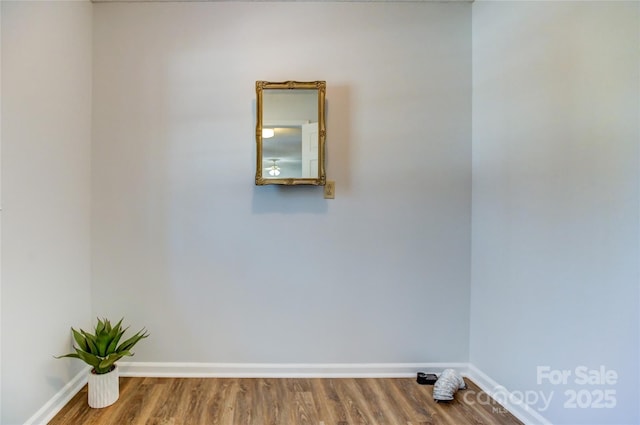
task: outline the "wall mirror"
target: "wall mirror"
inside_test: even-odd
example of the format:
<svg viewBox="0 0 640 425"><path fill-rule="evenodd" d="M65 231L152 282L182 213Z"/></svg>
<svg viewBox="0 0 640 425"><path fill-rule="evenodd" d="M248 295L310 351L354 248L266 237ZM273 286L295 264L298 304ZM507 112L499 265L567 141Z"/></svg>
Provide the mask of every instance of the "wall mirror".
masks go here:
<svg viewBox="0 0 640 425"><path fill-rule="evenodd" d="M278 184L283 185L324 185L326 180L325 171L325 100L326 81L300 82L291 81L283 82L256 81L257 107L256 136L257 150L256 185Z"/></svg>

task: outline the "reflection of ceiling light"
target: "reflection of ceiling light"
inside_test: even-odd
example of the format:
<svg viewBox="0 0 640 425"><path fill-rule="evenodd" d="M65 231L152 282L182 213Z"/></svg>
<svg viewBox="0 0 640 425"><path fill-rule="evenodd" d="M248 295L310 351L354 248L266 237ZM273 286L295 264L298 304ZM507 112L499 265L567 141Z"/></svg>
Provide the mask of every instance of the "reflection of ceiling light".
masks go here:
<svg viewBox="0 0 640 425"><path fill-rule="evenodd" d="M275 132L274 129L268 128L263 128L262 131L262 138L270 138L274 137Z"/></svg>
<svg viewBox="0 0 640 425"><path fill-rule="evenodd" d="M277 160L273 159L273 164L272 166L267 168L266 170L268 170L268 174L271 176L279 176L280 174L280 168L276 163Z"/></svg>

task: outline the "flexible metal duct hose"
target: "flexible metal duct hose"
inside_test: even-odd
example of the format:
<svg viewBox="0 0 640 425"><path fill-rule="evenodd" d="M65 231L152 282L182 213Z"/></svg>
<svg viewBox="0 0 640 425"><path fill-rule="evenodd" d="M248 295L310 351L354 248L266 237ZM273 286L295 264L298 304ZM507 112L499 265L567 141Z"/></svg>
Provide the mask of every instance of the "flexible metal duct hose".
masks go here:
<svg viewBox="0 0 640 425"><path fill-rule="evenodd" d="M454 399L454 395L458 389L465 389L466 385L462 377L452 369L445 369L441 374L435 384L434 383L433 394L434 400L439 401L449 401Z"/></svg>

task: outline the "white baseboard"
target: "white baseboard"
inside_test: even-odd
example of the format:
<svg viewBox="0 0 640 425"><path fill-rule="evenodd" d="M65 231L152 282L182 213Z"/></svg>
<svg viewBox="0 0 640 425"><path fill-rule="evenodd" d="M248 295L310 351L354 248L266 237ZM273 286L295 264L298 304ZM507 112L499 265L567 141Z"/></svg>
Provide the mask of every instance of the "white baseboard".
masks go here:
<svg viewBox="0 0 640 425"><path fill-rule="evenodd" d="M327 378L368 377L372 378L393 377L414 377L418 371L438 373L447 368L451 368L462 371L467 369L467 363L355 363L301 364L297 363L287 364L255 363L161 363L139 362L119 362L120 376L129 377L192 377L283 378Z"/></svg>
<svg viewBox="0 0 640 425"><path fill-rule="evenodd" d="M479 369L472 364L469 364L467 372L465 376L472 380L481 389L495 400L526 425L551 425L550 421L525 403L512 401L511 393Z"/></svg>
<svg viewBox="0 0 640 425"><path fill-rule="evenodd" d="M89 367L85 367L75 376L43 406L32 416L23 425L45 425L80 391L87 382Z"/></svg>

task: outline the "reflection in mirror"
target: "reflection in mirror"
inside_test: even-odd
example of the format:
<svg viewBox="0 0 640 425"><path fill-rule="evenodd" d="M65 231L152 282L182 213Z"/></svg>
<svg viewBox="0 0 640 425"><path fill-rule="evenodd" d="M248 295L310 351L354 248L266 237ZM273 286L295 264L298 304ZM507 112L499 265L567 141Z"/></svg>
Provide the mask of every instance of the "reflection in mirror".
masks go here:
<svg viewBox="0 0 640 425"><path fill-rule="evenodd" d="M304 184L325 185L324 146L325 133L324 114L325 81L272 83L263 81L256 81L257 103L257 123L256 130L257 154L256 185L279 184L293 185Z"/></svg>

